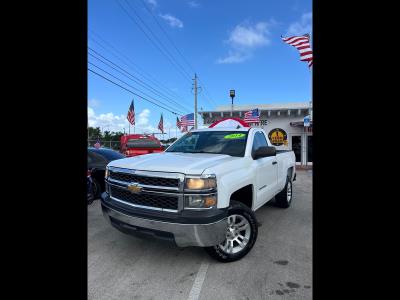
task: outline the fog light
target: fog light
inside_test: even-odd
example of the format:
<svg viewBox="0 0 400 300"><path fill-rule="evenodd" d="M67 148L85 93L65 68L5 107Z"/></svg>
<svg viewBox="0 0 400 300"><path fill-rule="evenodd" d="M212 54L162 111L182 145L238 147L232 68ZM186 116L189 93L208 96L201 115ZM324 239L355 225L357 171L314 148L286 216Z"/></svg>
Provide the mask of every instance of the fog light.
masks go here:
<svg viewBox="0 0 400 300"><path fill-rule="evenodd" d="M217 196L215 195L188 195L186 196L185 197L185 207L190 208L210 208L216 206L217 202Z"/></svg>

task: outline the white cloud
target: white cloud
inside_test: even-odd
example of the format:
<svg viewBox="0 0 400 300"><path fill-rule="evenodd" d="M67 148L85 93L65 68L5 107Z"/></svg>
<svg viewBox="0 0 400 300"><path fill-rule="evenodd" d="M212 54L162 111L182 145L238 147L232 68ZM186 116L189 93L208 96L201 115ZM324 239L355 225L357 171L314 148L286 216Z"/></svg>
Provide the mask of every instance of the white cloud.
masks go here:
<svg viewBox="0 0 400 300"><path fill-rule="evenodd" d="M145 1L153 7L157 7L158 5L157 1L155 0L147 0Z"/></svg>
<svg viewBox="0 0 400 300"><path fill-rule="evenodd" d="M177 18L169 14L165 14L165 15L160 14L160 17L167 21L170 26L173 27L183 28L183 22Z"/></svg>
<svg viewBox="0 0 400 300"><path fill-rule="evenodd" d="M249 24L237 25L231 33L228 42L235 47L239 47L252 48L261 46L266 45L270 43L270 41L267 36L269 33L268 28L268 24L265 22L260 22L252 26Z"/></svg>
<svg viewBox="0 0 400 300"><path fill-rule="evenodd" d="M300 20L296 22L290 24L288 30L286 34L286 36L299 35L303 35L307 33L311 33L312 31L312 14L310 11L309 13L305 13L302 15Z"/></svg>
<svg viewBox="0 0 400 300"><path fill-rule="evenodd" d="M222 64L239 63L244 61L248 59L251 56L240 52L235 52L229 51L229 53L227 57L223 58L219 58L217 61L217 63Z"/></svg>
<svg viewBox="0 0 400 300"><path fill-rule="evenodd" d="M148 126L149 122L150 111L149 109L145 109L138 115L138 119L136 123L139 126Z"/></svg>
<svg viewBox="0 0 400 300"><path fill-rule="evenodd" d="M116 115L110 112L103 114L96 114L94 109L92 107L88 107L88 118L89 126L94 127L100 127L100 129L104 131L119 132L124 132L124 127L126 133L128 132L129 124L127 120L126 115ZM151 125L149 119L151 112L149 109L145 109L136 115L135 133L145 133L159 132L156 126ZM131 126L131 133L133 133L133 126Z"/></svg>
<svg viewBox="0 0 400 300"><path fill-rule="evenodd" d="M270 27L278 23L272 19L268 22L259 22L253 25L248 22L244 22L236 26L229 34L229 38L226 42L230 47L228 54L225 58L220 58L215 62L222 64L235 63L239 63L244 61L248 59L252 56L254 49L270 44Z"/></svg>
<svg viewBox="0 0 400 300"><path fill-rule="evenodd" d="M88 105L92 107L99 107L100 105L100 101L96 99L93 99L89 100L89 101Z"/></svg>
<svg viewBox="0 0 400 300"><path fill-rule="evenodd" d="M190 7L195 8L199 7L201 5L196 1L189 1L188 4Z"/></svg>

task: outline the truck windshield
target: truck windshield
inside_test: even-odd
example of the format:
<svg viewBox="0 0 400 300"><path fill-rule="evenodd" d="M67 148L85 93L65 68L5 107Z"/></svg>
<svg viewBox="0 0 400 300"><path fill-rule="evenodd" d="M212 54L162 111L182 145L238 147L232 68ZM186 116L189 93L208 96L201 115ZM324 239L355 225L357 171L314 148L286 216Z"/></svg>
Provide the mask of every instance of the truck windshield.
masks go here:
<svg viewBox="0 0 400 300"><path fill-rule="evenodd" d="M168 148L165 152L201 153L224 154L234 156L244 156L248 132L228 131L203 131L201 132L190 132L185 135Z"/></svg>
<svg viewBox="0 0 400 300"><path fill-rule="evenodd" d="M161 147L159 143L155 140L149 139L143 138L145 139L129 139L127 142L127 148L159 148Z"/></svg>

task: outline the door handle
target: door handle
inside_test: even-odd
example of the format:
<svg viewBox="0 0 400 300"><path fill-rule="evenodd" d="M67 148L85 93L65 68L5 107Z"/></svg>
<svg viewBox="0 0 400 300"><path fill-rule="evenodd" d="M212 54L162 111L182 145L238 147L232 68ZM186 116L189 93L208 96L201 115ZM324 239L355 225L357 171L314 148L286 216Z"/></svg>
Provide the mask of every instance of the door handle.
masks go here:
<svg viewBox="0 0 400 300"><path fill-rule="evenodd" d="M277 164L277 161L273 161L272 164L273 165Z"/></svg>

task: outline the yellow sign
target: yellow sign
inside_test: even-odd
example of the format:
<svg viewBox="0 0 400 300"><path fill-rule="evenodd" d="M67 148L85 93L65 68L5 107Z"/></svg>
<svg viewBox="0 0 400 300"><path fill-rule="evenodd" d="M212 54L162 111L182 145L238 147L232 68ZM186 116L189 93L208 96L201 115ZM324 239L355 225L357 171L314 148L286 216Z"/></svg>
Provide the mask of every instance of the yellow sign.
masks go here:
<svg viewBox="0 0 400 300"><path fill-rule="evenodd" d="M239 139L245 137L246 135L242 133L239 133L235 134L230 134L223 137L226 139Z"/></svg>
<svg viewBox="0 0 400 300"><path fill-rule="evenodd" d="M283 129L279 128L274 128L276 129L272 129L269 133L268 136L271 142L274 146L279 146L283 145L287 146L288 145L287 136L286 132Z"/></svg>

